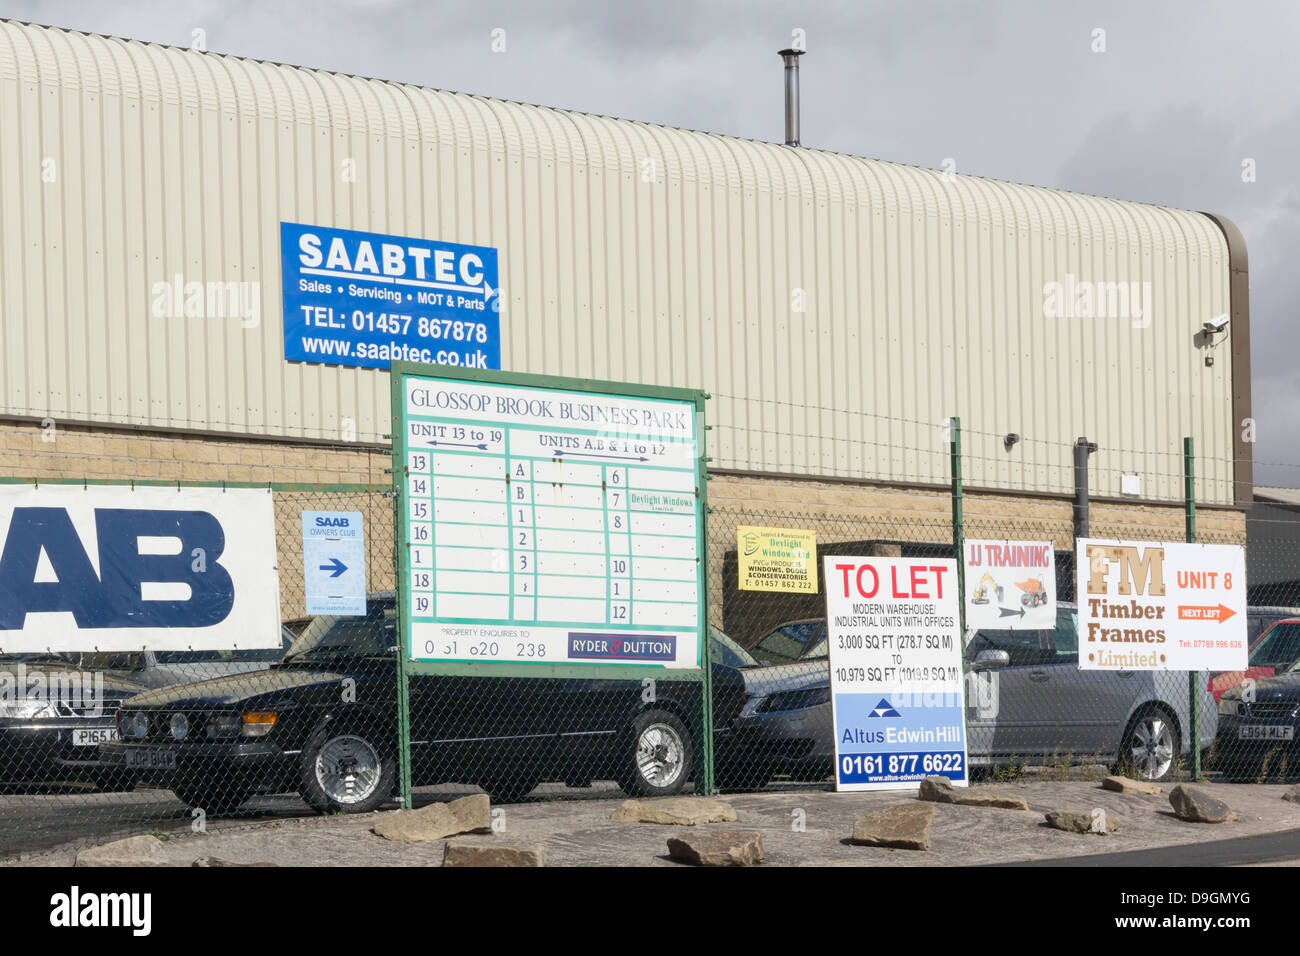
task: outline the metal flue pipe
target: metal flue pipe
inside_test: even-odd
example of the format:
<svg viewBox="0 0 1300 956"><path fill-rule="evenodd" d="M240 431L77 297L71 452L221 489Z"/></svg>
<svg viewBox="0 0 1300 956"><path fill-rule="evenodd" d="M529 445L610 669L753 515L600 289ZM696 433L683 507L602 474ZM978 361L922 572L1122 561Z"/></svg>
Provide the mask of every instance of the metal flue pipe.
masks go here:
<svg viewBox="0 0 1300 956"><path fill-rule="evenodd" d="M800 145L800 107L799 84L799 64L798 59L805 51L791 49L778 51L784 62L785 88L785 145L796 147Z"/></svg>

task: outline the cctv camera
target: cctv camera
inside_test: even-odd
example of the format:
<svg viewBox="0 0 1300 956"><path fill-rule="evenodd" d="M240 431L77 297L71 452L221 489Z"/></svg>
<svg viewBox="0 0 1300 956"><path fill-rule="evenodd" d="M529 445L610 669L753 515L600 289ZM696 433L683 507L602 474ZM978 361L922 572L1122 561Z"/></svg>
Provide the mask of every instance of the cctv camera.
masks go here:
<svg viewBox="0 0 1300 956"><path fill-rule="evenodd" d="M1211 334L1223 331L1228 326L1230 319L1229 314L1225 313L1204 322L1203 328L1206 333Z"/></svg>

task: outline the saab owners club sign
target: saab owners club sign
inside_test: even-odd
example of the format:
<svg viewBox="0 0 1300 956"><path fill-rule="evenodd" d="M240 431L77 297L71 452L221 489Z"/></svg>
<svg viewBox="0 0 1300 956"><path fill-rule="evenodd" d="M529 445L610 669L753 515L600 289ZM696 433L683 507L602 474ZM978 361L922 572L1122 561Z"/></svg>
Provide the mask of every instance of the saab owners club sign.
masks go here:
<svg viewBox="0 0 1300 956"><path fill-rule="evenodd" d="M968 782L964 710L963 677L956 562L951 559L825 556L824 562L836 757L837 791L913 788L926 776L943 776L962 786Z"/></svg>

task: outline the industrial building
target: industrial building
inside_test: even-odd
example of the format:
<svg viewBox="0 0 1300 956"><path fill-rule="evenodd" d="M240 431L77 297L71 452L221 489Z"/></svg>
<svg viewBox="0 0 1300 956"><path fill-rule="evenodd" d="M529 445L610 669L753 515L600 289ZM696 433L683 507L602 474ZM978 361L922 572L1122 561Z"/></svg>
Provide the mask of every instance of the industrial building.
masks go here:
<svg viewBox="0 0 1300 956"><path fill-rule="evenodd" d="M1067 537L1075 488L1073 445L1082 436L1099 446L1090 463L1094 524L1182 530L1182 440L1194 438L1201 529L1241 540L1251 491L1249 348L1246 253L1237 228L1215 215L1031 187L794 146L738 139L143 42L0 20L0 473L10 476L305 482L387 482L390 380L384 370L285 360L281 223L303 223L490 247L498 253L501 368L708 390L711 503L769 515L948 515L949 416L960 416L970 513L1056 523Z"/></svg>

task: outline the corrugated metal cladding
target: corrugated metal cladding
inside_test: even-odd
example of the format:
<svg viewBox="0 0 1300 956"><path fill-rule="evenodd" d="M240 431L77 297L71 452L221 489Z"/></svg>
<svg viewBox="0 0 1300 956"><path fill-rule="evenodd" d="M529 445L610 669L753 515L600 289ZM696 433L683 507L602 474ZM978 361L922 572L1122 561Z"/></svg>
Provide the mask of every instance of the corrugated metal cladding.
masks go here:
<svg viewBox="0 0 1300 956"><path fill-rule="evenodd" d="M1193 339L1204 319L1229 311L1227 245L1206 216L865 160L136 42L0 22L0 306L3 310L3 403L8 413L333 439L350 418L363 442L387 432L388 378L381 372L287 364L282 357L278 230L281 219L499 247L504 368L709 389L714 468L912 482L947 482L945 418L963 418L968 485L1064 492L1072 488L1070 444L1082 434L1103 446L1094 460L1093 493L1118 495L1120 470L1144 475L1143 496L1179 498L1182 435L1196 437L1203 499L1231 502L1232 415L1229 345L1210 369ZM260 282L262 323L153 317L151 288L179 273L187 280ZM1150 291L1150 327L1126 318L1055 318L1045 315L1046 282L1130 282ZM1025 439L1006 452L1001 437L1011 431ZM355 182L344 181L344 160L355 162Z"/></svg>

